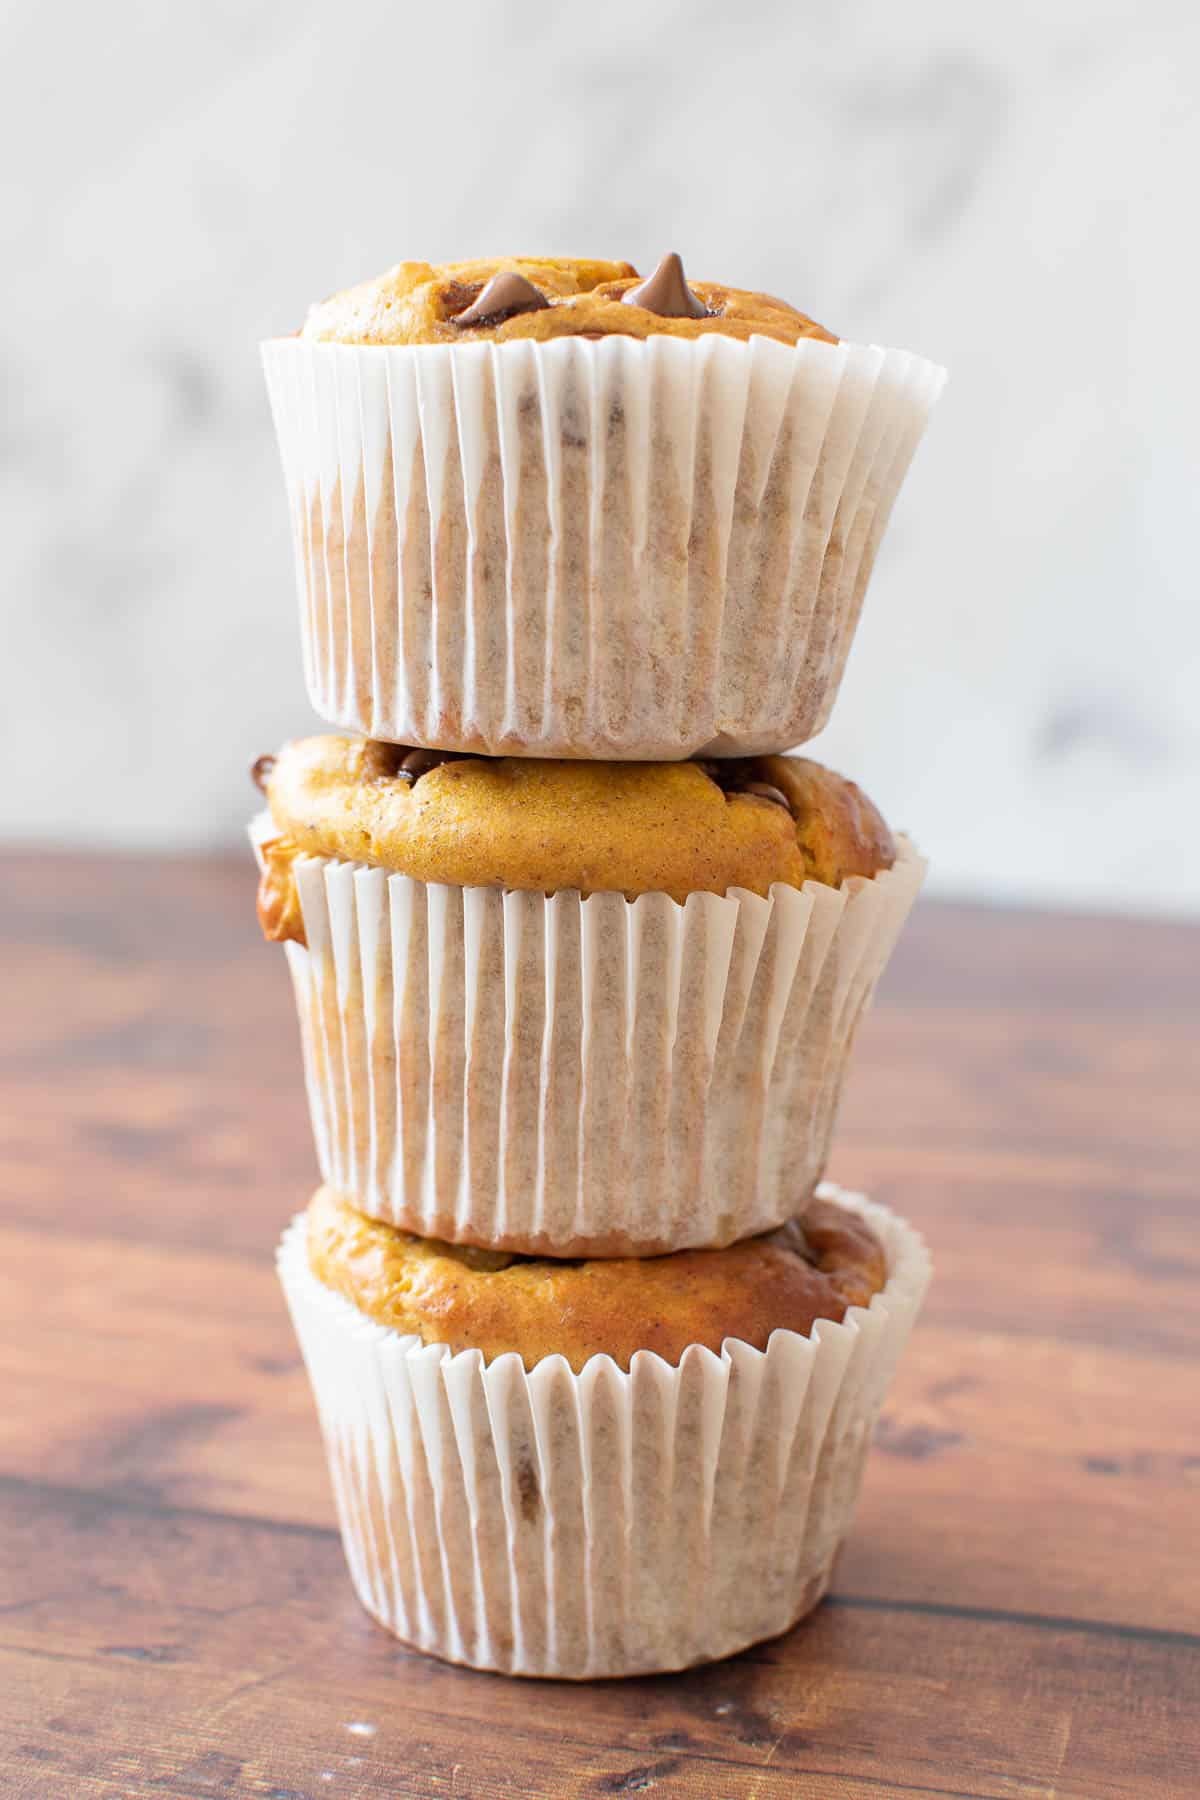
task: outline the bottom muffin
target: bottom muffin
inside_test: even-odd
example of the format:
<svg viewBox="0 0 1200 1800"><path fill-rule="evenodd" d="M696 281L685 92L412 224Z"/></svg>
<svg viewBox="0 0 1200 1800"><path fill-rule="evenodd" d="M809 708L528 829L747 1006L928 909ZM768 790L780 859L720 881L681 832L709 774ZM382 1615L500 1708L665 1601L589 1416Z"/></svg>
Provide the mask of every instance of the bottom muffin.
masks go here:
<svg viewBox="0 0 1200 1800"><path fill-rule="evenodd" d="M425 1242L358 1215L326 1188L284 1235L278 1267L316 1395L351 1578L367 1611L405 1642L453 1661L516 1674L581 1678L668 1671L724 1656L789 1628L821 1599L853 1510L872 1426L929 1279L929 1258L917 1233L886 1209L826 1185L802 1222L725 1250L686 1252L635 1263L540 1261Z"/></svg>

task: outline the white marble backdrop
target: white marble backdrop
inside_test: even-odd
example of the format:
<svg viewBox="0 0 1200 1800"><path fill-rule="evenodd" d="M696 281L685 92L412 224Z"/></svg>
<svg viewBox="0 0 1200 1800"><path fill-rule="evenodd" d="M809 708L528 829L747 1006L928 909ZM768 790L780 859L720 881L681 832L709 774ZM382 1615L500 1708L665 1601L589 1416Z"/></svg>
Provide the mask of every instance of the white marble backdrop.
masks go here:
<svg viewBox="0 0 1200 1800"><path fill-rule="evenodd" d="M0 458L5 550L0 834L46 841L201 846L236 839L252 799L244 771L253 754L306 729L283 494L257 359L257 338L296 325L308 300L401 259L540 249L628 256L643 266L677 246L694 273L784 293L844 335L911 346L949 364L953 378L894 518L835 721L819 746L928 846L941 890L1127 908L1200 906L1200 608L1197 603L1197 321L1200 11L1191 0L1051 0L986 7L945 0L605 5L320 5L308 0L43 7L26 0L0 14L3 157Z"/></svg>

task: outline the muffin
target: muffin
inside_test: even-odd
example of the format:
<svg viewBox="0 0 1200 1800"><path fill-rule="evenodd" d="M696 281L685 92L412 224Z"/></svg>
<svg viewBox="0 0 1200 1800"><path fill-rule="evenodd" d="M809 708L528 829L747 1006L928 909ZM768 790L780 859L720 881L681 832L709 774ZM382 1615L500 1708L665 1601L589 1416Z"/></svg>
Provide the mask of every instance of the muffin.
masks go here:
<svg viewBox="0 0 1200 1800"><path fill-rule="evenodd" d="M593 1356L606 1355L626 1373L638 1351L652 1352L674 1366L693 1343L718 1355L727 1337L763 1351L777 1328L808 1335L818 1319L842 1320L849 1305L866 1306L886 1282L886 1264L878 1240L863 1221L825 1199L813 1199L802 1218L723 1250L696 1250L642 1259L541 1259L425 1239L367 1217L346 1196L326 1187L316 1193L307 1214L307 1264L316 1278L382 1326L452 1351L478 1350L486 1362L514 1354L528 1372L549 1356L560 1355L578 1375Z"/></svg>
<svg viewBox="0 0 1200 1800"><path fill-rule="evenodd" d="M670 1670L726 1655L789 1628L821 1599L853 1509L872 1426L929 1277L922 1241L901 1219L859 1198L825 1189L800 1222L733 1248L629 1262L542 1262L424 1242L361 1217L342 1196L323 1189L281 1244L279 1270L315 1391L351 1576L365 1608L406 1642L457 1662L519 1674L588 1677Z"/></svg>
<svg viewBox="0 0 1200 1800"><path fill-rule="evenodd" d="M784 301L717 283L691 282L671 255L644 281L629 263L516 257L445 265L407 263L314 307L299 334L265 344L264 357L292 513L309 690L316 710L330 722L385 740L482 754L643 760L760 753L805 741L824 725L837 691L879 540L944 373L910 354L847 344Z"/></svg>
<svg viewBox="0 0 1200 1800"><path fill-rule="evenodd" d="M490 259L441 266L409 261L311 308L299 336L310 342L387 345L477 342L547 341L562 337L586 338L672 336L687 338L768 336L792 346L805 337L836 344L837 337L784 301L711 283L688 284L678 255L669 252L649 280L642 282L632 264L583 259Z"/></svg>
<svg viewBox="0 0 1200 1800"><path fill-rule="evenodd" d="M256 767L270 809L254 828L262 872L258 910L267 936L285 942L296 991L321 1176L372 1216L428 1237L533 1255L623 1257L726 1244L777 1226L798 1211L823 1171L852 1036L919 886L925 864L854 785L807 759L768 757L666 765L452 757L333 736L294 742Z"/></svg>

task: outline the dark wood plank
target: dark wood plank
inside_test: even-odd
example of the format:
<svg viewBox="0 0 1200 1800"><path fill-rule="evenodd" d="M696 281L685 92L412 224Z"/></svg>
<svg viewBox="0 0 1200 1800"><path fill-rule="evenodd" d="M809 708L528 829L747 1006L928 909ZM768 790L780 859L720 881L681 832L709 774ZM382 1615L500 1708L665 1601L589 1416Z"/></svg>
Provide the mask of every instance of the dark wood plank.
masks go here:
<svg viewBox="0 0 1200 1800"><path fill-rule="evenodd" d="M0 1379L17 1399L0 1416L0 1792L31 1796L413 1794L947 1795L1160 1796L1199 1792L1200 1446L1196 1430L1200 1240L1194 1161L1200 933L1188 926L922 906L860 1039L833 1172L901 1208L928 1233L939 1274L886 1415L832 1604L791 1638L690 1677L569 1689L476 1677L406 1654L360 1616L344 1577L310 1401L269 1263L277 1232L315 1179L285 969L255 936L249 859L40 858L0 858L0 1317Z"/></svg>
<svg viewBox="0 0 1200 1800"><path fill-rule="evenodd" d="M1200 1589L1177 1580L1181 1560L1200 1569L1200 1444L1194 1440L1194 1391L1186 1367L1164 1384L1160 1362L1139 1344L1058 1341L1024 1320L1020 1330L929 1320L915 1335L888 1406L841 1579L843 1590L901 1600L938 1600L1200 1632ZM51 1292L27 1278L48 1250L42 1234L0 1230L0 1312L13 1323L11 1348L0 1351L0 1379L27 1402L0 1423L0 1464L11 1473L79 1488L302 1524L330 1525L332 1514L306 1381L270 1269L243 1258L78 1238ZM1028 1535L1033 1519L1041 1533L1040 1555L1030 1557ZM1112 1536L1119 1523L1125 1555L1114 1558ZM63 1353L72 1357L72 1379L62 1381ZM973 1264L969 1244L963 1250L964 1283ZM163 1356L169 1356L170 1391L163 1388Z"/></svg>
<svg viewBox="0 0 1200 1800"><path fill-rule="evenodd" d="M12 1782L36 1766L42 1792L154 1798L172 1794L464 1796L600 1796L653 1790L680 1796L1044 1795L1087 1800L1191 1793L1200 1780L1193 1708L1200 1642L1133 1630L1123 1634L1088 1632L1055 1622L845 1603L830 1605L789 1638L687 1676L587 1686L509 1681L449 1668L405 1651L365 1621L350 1596L332 1535L181 1513L168 1517L136 1505L13 1485L0 1492L0 1529L19 1554L19 1581L0 1623L0 1721L10 1748L0 1770ZM1130 1789L1113 1752L1136 1759L1139 1786Z"/></svg>

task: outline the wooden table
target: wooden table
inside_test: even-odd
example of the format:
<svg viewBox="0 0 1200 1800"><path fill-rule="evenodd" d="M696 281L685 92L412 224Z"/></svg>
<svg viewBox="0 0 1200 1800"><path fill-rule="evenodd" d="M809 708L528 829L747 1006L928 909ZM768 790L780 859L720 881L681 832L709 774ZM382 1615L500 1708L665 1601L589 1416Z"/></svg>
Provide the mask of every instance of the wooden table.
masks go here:
<svg viewBox="0 0 1200 1800"><path fill-rule="evenodd" d="M1 863L3 1406L0 1417L0 1792L32 1799L383 1796L831 1796L1135 1797L1200 1795L1200 1239L1196 1147L1200 933L1188 927L921 906L862 1038L833 1172L900 1208L926 1231L938 1261L934 1287L888 1407L832 1599L791 1637L689 1675L575 1687L474 1675L405 1652L359 1612L343 1569L314 1414L270 1262L278 1230L315 1179L283 958L256 939L248 861L15 857Z"/></svg>

